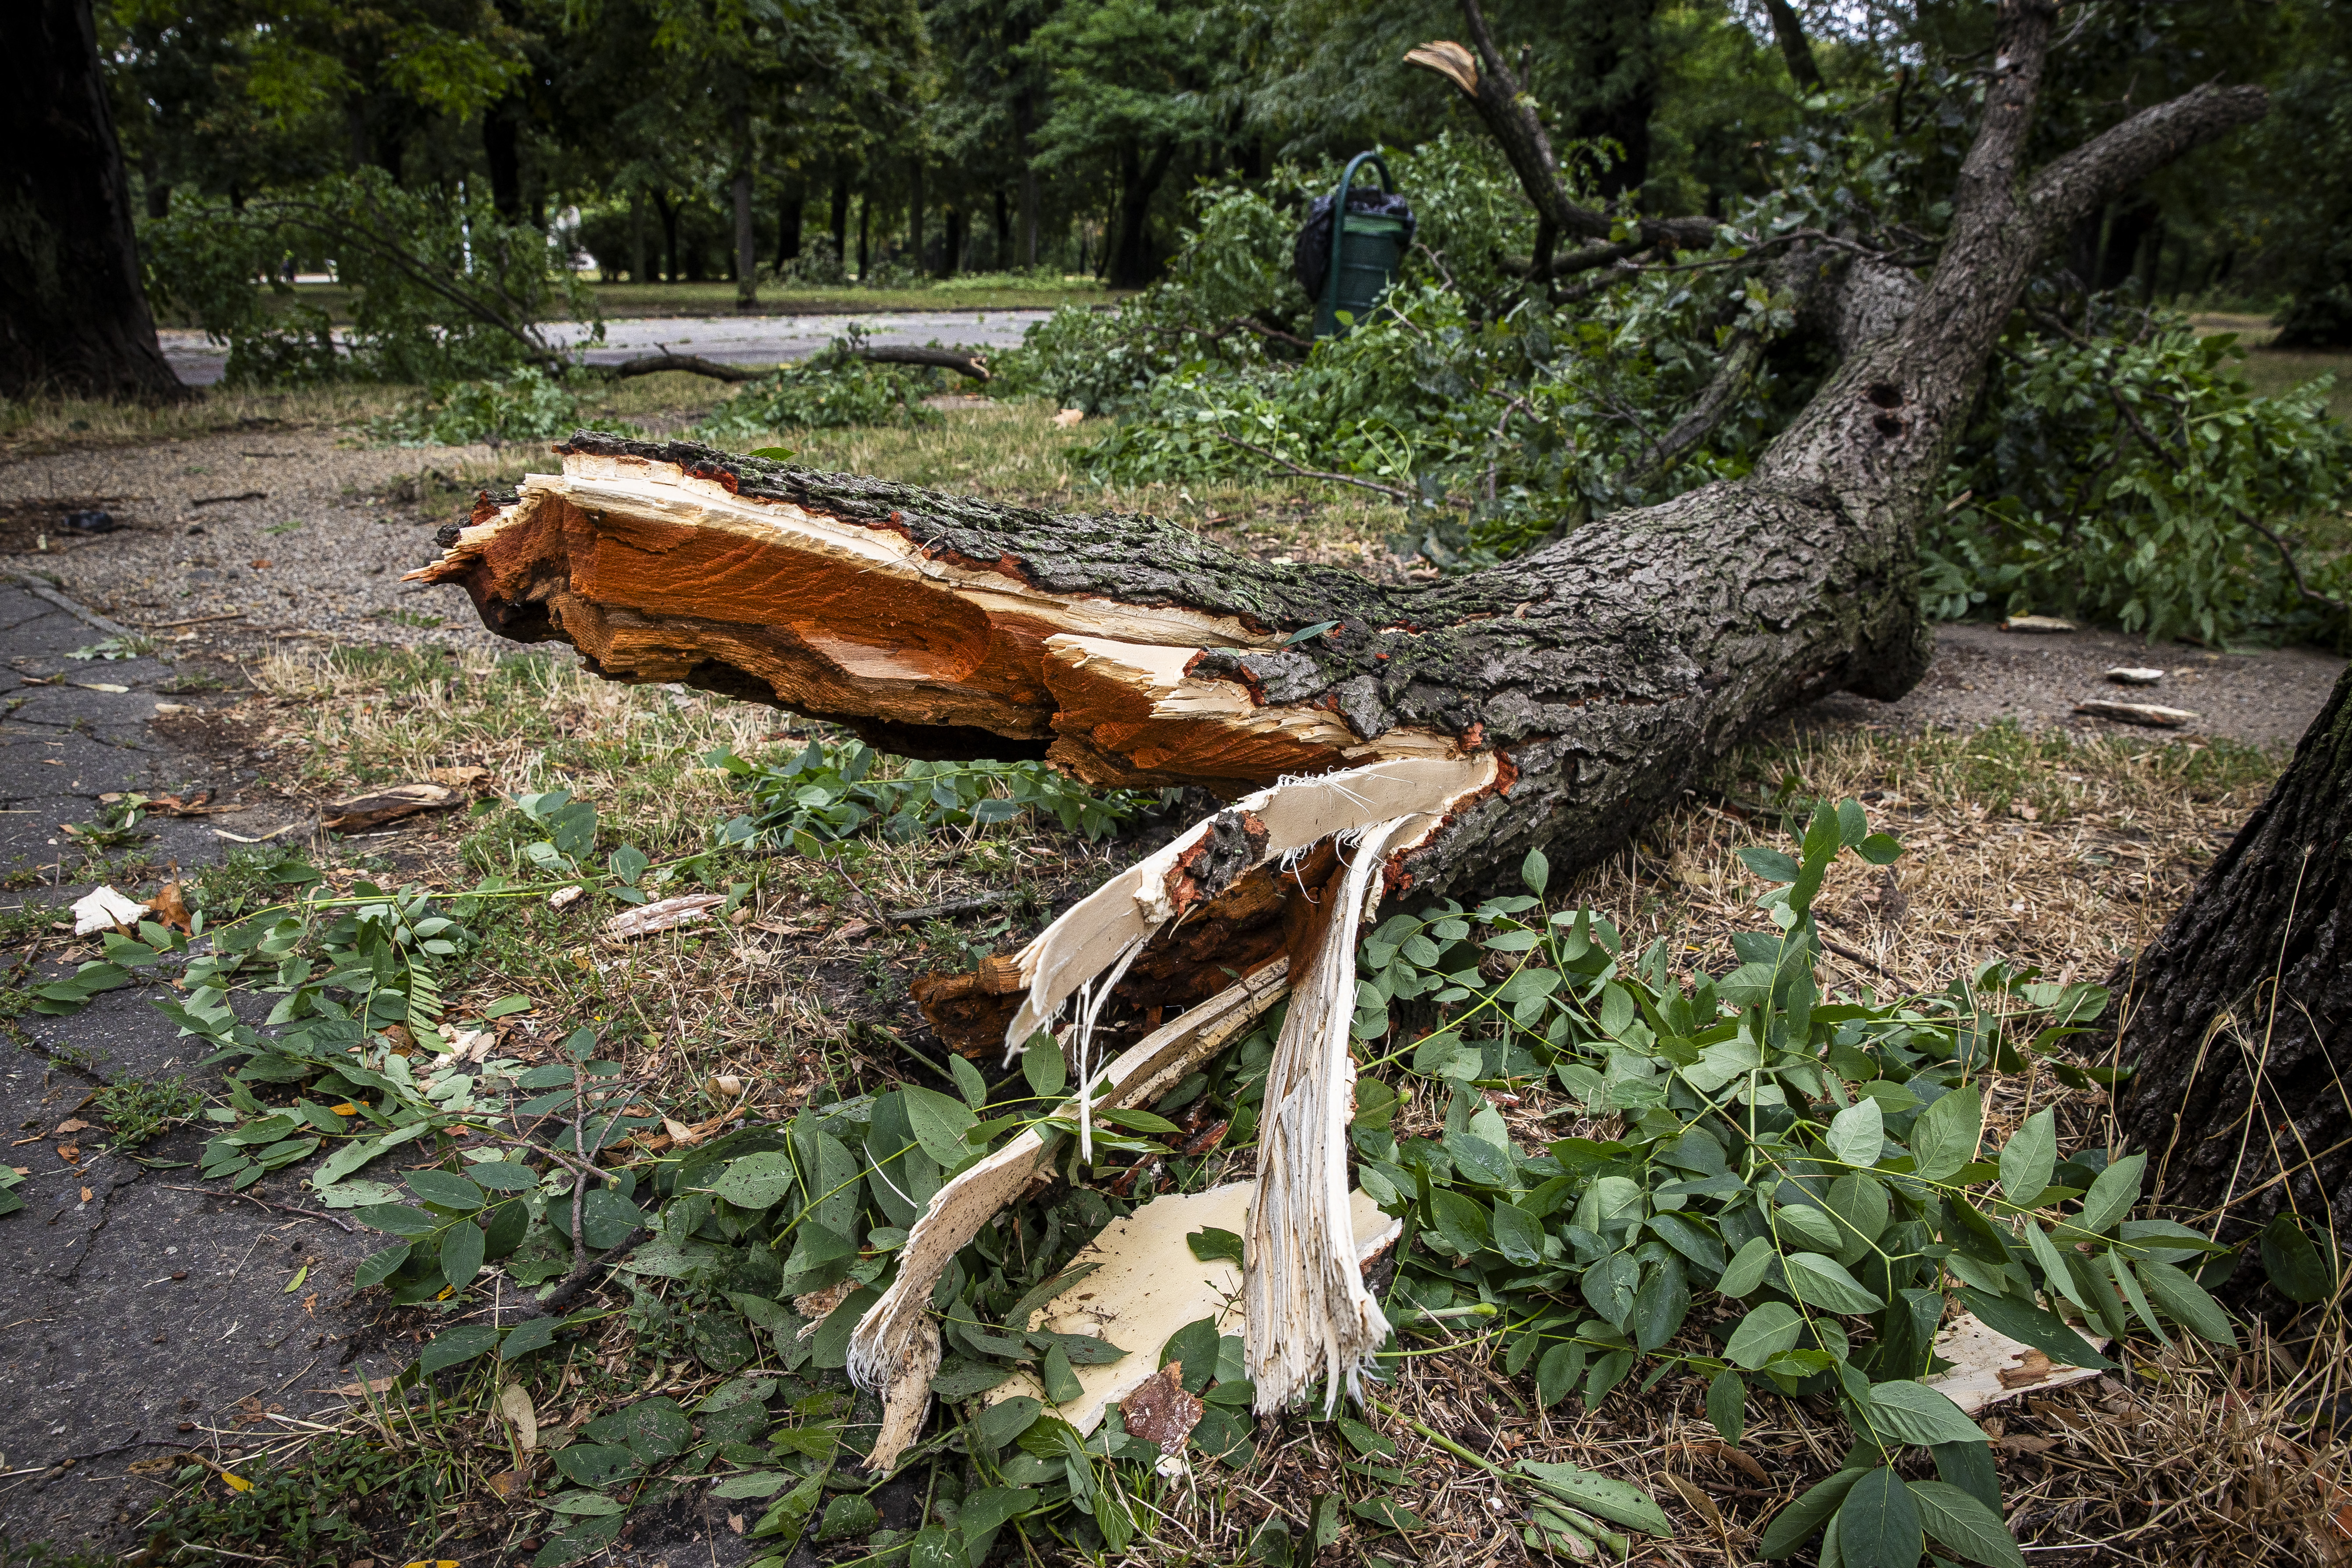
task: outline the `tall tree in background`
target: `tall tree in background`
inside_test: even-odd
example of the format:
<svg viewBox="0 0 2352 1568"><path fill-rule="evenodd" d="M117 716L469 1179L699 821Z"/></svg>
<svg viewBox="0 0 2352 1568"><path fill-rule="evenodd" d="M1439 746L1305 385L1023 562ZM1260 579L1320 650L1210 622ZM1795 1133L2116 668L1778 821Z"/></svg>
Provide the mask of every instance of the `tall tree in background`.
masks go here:
<svg viewBox="0 0 2352 1568"><path fill-rule="evenodd" d="M1088 168L1108 168L1118 192L1107 243L1106 280L1114 288L1140 287L1157 275L1159 261L1149 227L1154 198L1181 153L1213 152L1228 132L1217 103L1220 89L1231 87L1225 72L1237 19L1226 6L1192 6L1174 0L1071 0L1055 18L1037 28L1025 52L1048 65L1053 72L1053 107L1035 138L1042 167L1066 178Z"/></svg>
<svg viewBox="0 0 2352 1568"><path fill-rule="evenodd" d="M91 0L30 0L12 7L0 82L0 142L7 148L5 174L0 174L0 394L19 397L54 392L108 398L172 399L186 393L161 353L142 285L126 172L100 61Z"/></svg>

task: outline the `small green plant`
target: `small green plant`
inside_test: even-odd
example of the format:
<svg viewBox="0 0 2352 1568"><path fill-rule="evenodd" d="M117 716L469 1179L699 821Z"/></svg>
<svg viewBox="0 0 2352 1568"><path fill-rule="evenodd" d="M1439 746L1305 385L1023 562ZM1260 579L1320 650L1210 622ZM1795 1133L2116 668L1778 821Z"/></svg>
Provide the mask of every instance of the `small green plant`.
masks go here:
<svg viewBox="0 0 2352 1568"><path fill-rule="evenodd" d="M218 1470L192 1463L176 1475L177 1489L145 1523L159 1562L209 1563L229 1553L264 1550L298 1568L325 1568L373 1549L379 1559L404 1560L432 1543L441 1511L468 1490L465 1458L434 1447L399 1452L362 1437L335 1435L279 1463L257 1459Z"/></svg>
<svg viewBox="0 0 2352 1568"><path fill-rule="evenodd" d="M102 1119L113 1130L118 1148L132 1152L163 1132L194 1119L204 1110L204 1098L183 1074L159 1080L129 1078L103 1086L95 1094L95 1103Z"/></svg>
<svg viewBox="0 0 2352 1568"><path fill-rule="evenodd" d="M702 761L729 772L755 800L758 809L721 831L792 845L811 857L823 857L824 846L871 832L895 843L908 841L940 828L1003 823L1032 812L1051 816L1066 829L1099 841L1162 798L1152 792L1089 789L1041 762L936 763L884 757L861 742L835 743L814 739L790 762L754 763L719 747Z"/></svg>
<svg viewBox="0 0 2352 1568"><path fill-rule="evenodd" d="M77 647L67 654L68 658L79 661L117 661L150 656L157 650L158 645L153 638L136 633L105 637L93 643Z"/></svg>
<svg viewBox="0 0 2352 1568"><path fill-rule="evenodd" d="M408 446L488 444L494 447L514 443L547 441L583 427L626 435L644 435L643 429L622 422L583 416L578 394L566 380L529 365L497 378L434 384L425 397L406 403L395 414L371 420L370 437L386 445Z"/></svg>
<svg viewBox="0 0 2352 1568"><path fill-rule="evenodd" d="M740 448L765 431L891 425L907 426L936 425L941 416L920 400L938 388L939 372L879 364L856 357L863 337L856 328L807 361L782 366L748 385L714 409L697 429L697 437L723 447Z"/></svg>

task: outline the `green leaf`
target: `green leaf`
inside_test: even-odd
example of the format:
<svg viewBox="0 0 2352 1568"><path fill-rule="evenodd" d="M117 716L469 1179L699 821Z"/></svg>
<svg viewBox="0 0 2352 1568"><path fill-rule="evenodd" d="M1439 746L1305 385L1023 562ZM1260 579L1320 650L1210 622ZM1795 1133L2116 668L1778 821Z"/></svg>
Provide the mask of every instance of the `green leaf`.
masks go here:
<svg viewBox="0 0 2352 1568"><path fill-rule="evenodd" d="M1520 873L1523 883L1534 893L1539 897L1544 894L1548 884L1549 868L1548 858L1539 848L1530 850L1523 860Z"/></svg>
<svg viewBox="0 0 2352 1568"><path fill-rule="evenodd" d="M1733 1370L1727 1368L1710 1380L1706 1397L1706 1411L1710 1423L1727 1443L1737 1445L1743 1436L1747 1390L1745 1381Z"/></svg>
<svg viewBox="0 0 2352 1568"><path fill-rule="evenodd" d="M1041 1380L1049 1398L1057 1405L1070 1404L1081 1398L1086 1391L1076 1377L1066 1351L1057 1342L1048 1349L1041 1363Z"/></svg>
<svg viewBox="0 0 2352 1568"><path fill-rule="evenodd" d="M1961 1488L1941 1481L1912 1481L1907 1484L1927 1534L1965 1559L1992 1568L2025 1568L2025 1559L2000 1514Z"/></svg>
<svg viewBox="0 0 2352 1568"><path fill-rule="evenodd" d="M504 1335L499 1343L499 1353L500 1361L511 1362L553 1344L557 1330L562 1326L560 1320L551 1317L541 1317L524 1321Z"/></svg>
<svg viewBox="0 0 2352 1568"><path fill-rule="evenodd" d="M1726 1358L1748 1370L1758 1370L1777 1355L1796 1346L1804 1328L1804 1318L1796 1309L1786 1302L1767 1301L1750 1310L1733 1331L1723 1351Z"/></svg>
<svg viewBox="0 0 2352 1568"><path fill-rule="evenodd" d="M1377 1526L1400 1532L1427 1528L1426 1521L1391 1498L1383 1494L1350 1505L1349 1512Z"/></svg>
<svg viewBox="0 0 2352 1568"><path fill-rule="evenodd" d="M358 1265L354 1273L354 1289L362 1289L381 1283L400 1268L410 1254L412 1245L404 1240L370 1255Z"/></svg>
<svg viewBox="0 0 2352 1568"><path fill-rule="evenodd" d="M2295 1213L2283 1210L2271 1220L2261 1235L2260 1258L2270 1283L2285 1299L2301 1303L2312 1303L2326 1300L2335 1291L2334 1270L2311 1239Z"/></svg>
<svg viewBox="0 0 2352 1568"><path fill-rule="evenodd" d="M1847 1568L1916 1568L1923 1548L1923 1531L1919 1510L1907 1486L1891 1468L1881 1467L1858 1479L1839 1510L1833 1527L1841 1563Z"/></svg>
<svg viewBox="0 0 2352 1568"><path fill-rule="evenodd" d="M1649 1494L1625 1482L1594 1474L1573 1465L1522 1459L1516 1468L1568 1502L1621 1524L1664 1538L1673 1534L1670 1521Z"/></svg>
<svg viewBox="0 0 2352 1568"><path fill-rule="evenodd" d="M2000 1156L2000 1183L2005 1195L2014 1204L2028 1205L2045 1189L2055 1165L2056 1140L2053 1111L2046 1108L2027 1118L2004 1146Z"/></svg>
<svg viewBox="0 0 2352 1568"><path fill-rule="evenodd" d="M1467 1195L1441 1187L1433 1192L1430 1198L1432 1218L1437 1233L1456 1256L1469 1257L1486 1248L1489 1233L1487 1208Z"/></svg>
<svg viewBox="0 0 2352 1568"><path fill-rule="evenodd" d="M982 1073L964 1057L950 1054L949 1065L959 1091L968 1106L976 1111L987 1104L988 1087Z"/></svg>
<svg viewBox="0 0 2352 1568"><path fill-rule="evenodd" d="M1973 1161L1983 1124L1979 1088L1973 1083L1946 1093L1920 1114L1913 1129L1911 1142L1916 1163L1913 1174L1925 1181L1944 1181Z"/></svg>
<svg viewBox="0 0 2352 1568"><path fill-rule="evenodd" d="M1573 1343L1557 1343L1547 1348L1538 1365L1537 1385L1539 1405L1547 1409L1570 1392L1583 1373L1586 1359L1585 1347Z"/></svg>
<svg viewBox="0 0 2352 1568"><path fill-rule="evenodd" d="M2126 1217L2139 1198L2147 1154L2135 1152L2113 1163L2096 1177L2083 1201L2082 1212L2070 1222L2083 1232L2102 1236Z"/></svg>
<svg viewBox="0 0 2352 1568"><path fill-rule="evenodd" d="M1843 1265L1820 1253L1808 1251L1790 1255L1783 1262L1790 1293L1807 1304L1838 1314L1859 1314L1878 1310L1885 1303L1864 1289Z"/></svg>
<svg viewBox="0 0 2352 1568"><path fill-rule="evenodd" d="M483 1262L487 1240L484 1231L470 1219L460 1219L444 1234L439 1253L440 1267L444 1279L453 1289L463 1290L478 1273Z"/></svg>
<svg viewBox="0 0 2352 1568"><path fill-rule="evenodd" d="M773 461L786 461L795 456L795 449L779 446L752 448L747 455L758 458Z"/></svg>
<svg viewBox="0 0 2352 1568"><path fill-rule="evenodd" d="M1860 858L1872 865L1882 866L1891 864L1904 854L1904 847L1897 839L1884 832L1874 832L1868 835L1854 848Z"/></svg>
<svg viewBox="0 0 2352 1568"><path fill-rule="evenodd" d="M2032 1255L2043 1271L2045 1279L2045 1291L2054 1299L2062 1298L2071 1302L2079 1310L2089 1311L2089 1304L2083 1300L2071 1272L2056 1247L2038 1223L2029 1219L2023 1225L2024 1237Z"/></svg>
<svg viewBox="0 0 2352 1568"><path fill-rule="evenodd" d="M2235 1350L2238 1343L2230 1318L2216 1300L2185 1272L2169 1264L2147 1259L2134 1265L2147 1291L2171 1318L2208 1341ZM2123 1266L2120 1258L2116 1261L2119 1274Z"/></svg>
<svg viewBox="0 0 2352 1568"><path fill-rule="evenodd" d="M672 1397L658 1395L633 1403L590 1422L583 1430L587 1436L602 1442L622 1442L641 1464L650 1467L677 1457L693 1445L693 1430L682 1408Z"/></svg>
<svg viewBox="0 0 2352 1568"><path fill-rule="evenodd" d="M1882 1437L1890 1437L1900 1442L1931 1447L1941 1443L1986 1441L1982 1432L1947 1394L1912 1380L1894 1380L1872 1384L1869 1389L1867 1416L1873 1427Z"/></svg>
<svg viewBox="0 0 2352 1568"><path fill-rule="evenodd" d="M1496 1202L1491 1216L1495 1247L1509 1262L1523 1267L1532 1267L1542 1260L1545 1232L1540 1222L1517 1206L1506 1200Z"/></svg>
<svg viewBox="0 0 2352 1568"><path fill-rule="evenodd" d="M1881 1156L1885 1141L1883 1110L1876 1100L1864 1097L1841 1111L1832 1121L1825 1138L1832 1153L1845 1163L1866 1169L1875 1165Z"/></svg>
<svg viewBox="0 0 2352 1568"><path fill-rule="evenodd" d="M1022 1055L1024 1075L1034 1094L1048 1100L1061 1094L1068 1080L1067 1062L1061 1046L1051 1035L1040 1030L1032 1036Z"/></svg>
<svg viewBox="0 0 2352 1568"><path fill-rule="evenodd" d="M1842 1469L1822 1480L1773 1517L1759 1542L1759 1553L1769 1560L1790 1556L1833 1515L1864 1471L1857 1469Z"/></svg>
<svg viewBox="0 0 2352 1568"><path fill-rule="evenodd" d="M405 1178L405 1184L426 1203L462 1213L471 1213L486 1205L486 1196L481 1188L465 1178L436 1168L410 1172Z"/></svg>
<svg viewBox="0 0 2352 1568"><path fill-rule="evenodd" d="M530 1191L538 1185L538 1174L520 1163L509 1162L486 1162L467 1166L469 1177L481 1186L502 1192Z"/></svg>
<svg viewBox="0 0 2352 1568"><path fill-rule="evenodd" d="M485 1324L454 1326L437 1335L425 1346L418 1359L419 1369L429 1375L472 1360L496 1347L500 1337L498 1331Z"/></svg>
<svg viewBox="0 0 2352 1568"><path fill-rule="evenodd" d="M1189 1249L1196 1259L1202 1261L1226 1259L1240 1267L1244 1265L1244 1239L1235 1233L1217 1227L1204 1227L1187 1235L1186 1241Z"/></svg>
<svg viewBox="0 0 2352 1568"><path fill-rule="evenodd" d="M1770 1265L1778 1255L1769 1237L1759 1236L1752 1238L1742 1246L1727 1267L1717 1284L1718 1292L1727 1297L1745 1297L1761 1284Z"/></svg>
<svg viewBox="0 0 2352 1568"><path fill-rule="evenodd" d="M1957 1293L1963 1305L1994 1331L2041 1351L2053 1361L2062 1364L2111 1371L2115 1365L2056 1315L2011 1297L1998 1297L1964 1286Z"/></svg>
<svg viewBox="0 0 2352 1568"><path fill-rule="evenodd" d="M799 1178L789 1153L780 1150L749 1153L730 1162L710 1188L720 1198L737 1207L755 1211L770 1207L791 1194Z"/></svg>
<svg viewBox="0 0 2352 1568"><path fill-rule="evenodd" d="M1737 850L1738 858L1755 874L1766 881L1781 884L1794 883L1801 868L1796 860L1783 851L1763 847L1747 847Z"/></svg>
<svg viewBox="0 0 2352 1568"><path fill-rule="evenodd" d="M977 1121L969 1107L940 1092L914 1086L900 1089L910 1127L925 1153L945 1169L952 1168L972 1152L963 1135Z"/></svg>

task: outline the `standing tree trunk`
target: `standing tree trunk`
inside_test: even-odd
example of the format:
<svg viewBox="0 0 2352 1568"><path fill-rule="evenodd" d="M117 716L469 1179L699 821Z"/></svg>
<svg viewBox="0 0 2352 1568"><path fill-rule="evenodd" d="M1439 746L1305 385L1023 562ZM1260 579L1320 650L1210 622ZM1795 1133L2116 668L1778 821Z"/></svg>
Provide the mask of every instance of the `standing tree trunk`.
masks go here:
<svg viewBox="0 0 2352 1568"><path fill-rule="evenodd" d="M756 151L748 108L739 108L733 111L734 164L730 188L734 233L734 265L737 309L743 310L757 308L758 268L753 195Z"/></svg>
<svg viewBox="0 0 2352 1568"><path fill-rule="evenodd" d="M523 209L520 167L520 124L522 103L520 98L509 98L491 107L483 116L482 130L485 156L491 181L494 206L499 215L509 221L520 220Z"/></svg>
<svg viewBox="0 0 2352 1568"><path fill-rule="evenodd" d="M935 275L941 279L952 277L958 269L966 242L968 225L967 214L961 205L948 206L943 212L944 230L942 255Z"/></svg>
<svg viewBox="0 0 2352 1568"><path fill-rule="evenodd" d="M912 268L919 274L924 270L924 226L925 210L924 169L922 160L919 157L910 162L910 210L909 237Z"/></svg>
<svg viewBox="0 0 2352 1568"><path fill-rule="evenodd" d="M2001 331L2045 246L2113 191L2264 110L2260 89L2204 88L2138 115L2030 176L2020 164L2056 9L2046 0L2006 0L1982 123L1954 192L1950 239L1906 316L1878 311L1885 274L1855 265L1838 287L1881 331L1840 333L1849 355L1745 477L1586 524L1559 545L1436 585L1383 587L1334 568L1265 565L1153 518L1056 515L709 451L580 433L563 446L565 474L530 480L512 505L484 503L419 579L462 584L492 629L520 640L566 639L608 679L686 683L845 723L885 749L919 756L1039 756L1097 784L1202 784L1240 800L1092 895L1016 955L991 983L1013 1007L979 1026L1013 1050L1095 982L1134 1005L1184 1002L1286 954L1296 990L1268 1081L1299 1086L1288 1123L1307 1152L1263 1172L1259 1212L1286 1216L1248 1248L1251 1291L1279 1280L1309 1342L1268 1343L1254 1311L1248 1356L1263 1410L1299 1394L1302 1367L1352 1374L1384 1330L1356 1283L1304 1237L1344 1234L1345 1144L1319 1121L1347 1081L1344 1029L1323 1028L1354 992L1350 921L1365 896L1423 899L1490 887L1540 845L1563 871L1609 856L1762 720L1841 689L1891 700L1919 679L1933 646L1918 604L1916 529ZM921 1306L931 1281L908 1267L852 1339L851 1366L888 1393L877 1467L914 1435L940 1350ZM1321 920L1255 923L1217 914L1276 866L1306 873L1331 846ZM1473 95L1507 79L1473 5L1480 60L1454 79ZM1554 188L1529 192L1571 234L1608 224ZM971 1212L951 1184L921 1225L962 1226ZM1479 111L1534 115L1514 89Z"/></svg>
<svg viewBox="0 0 2352 1568"><path fill-rule="evenodd" d="M804 180L795 177L783 190L779 205L779 243L777 263L779 269L787 262L796 258L801 253L803 218L807 200L807 188Z"/></svg>
<svg viewBox="0 0 2352 1568"><path fill-rule="evenodd" d="M1033 97L1025 92L1014 101L1014 121L1017 155L1020 161L1019 198L1019 265L1034 269L1039 263L1041 205L1040 180L1033 165L1030 138L1035 128L1036 111Z"/></svg>
<svg viewBox="0 0 2352 1568"><path fill-rule="evenodd" d="M1800 19L1790 0L1764 0L1778 45L1792 79L1802 92L1816 93L1824 90L1825 85Z"/></svg>
<svg viewBox="0 0 2352 1568"><path fill-rule="evenodd" d="M2301 742L2287 770L2158 938L2109 980L2119 1000L2118 1058L2135 1070L2120 1100L2126 1141L2148 1151L2157 1173L2150 1188L2163 1203L2211 1220L2216 1241L2240 1242L2285 1212L2300 1217L2307 1234L2352 1237L2352 1091L2345 1076L2352 1057L2352 671L2347 671ZM2241 1269L2229 1290L2242 1300L2259 1291L2262 1271Z"/></svg>
<svg viewBox="0 0 2352 1568"><path fill-rule="evenodd" d="M1173 159L1173 145L1162 143L1145 154L1131 143L1122 151L1120 161L1121 183L1109 237L1106 281L1112 288L1140 288L1151 282L1158 269L1150 247L1149 217L1151 202Z"/></svg>
<svg viewBox="0 0 2352 1568"><path fill-rule="evenodd" d="M847 255L849 213L851 202L851 181L846 166L836 166L831 189L829 216L831 237L834 243L834 260L845 265Z"/></svg>
<svg viewBox="0 0 2352 1568"><path fill-rule="evenodd" d="M162 354L142 281L127 175L99 61L91 0L28 0L11 8L7 48L0 67L0 142L8 149L0 176L0 395L17 397L54 395L170 401L189 395Z"/></svg>

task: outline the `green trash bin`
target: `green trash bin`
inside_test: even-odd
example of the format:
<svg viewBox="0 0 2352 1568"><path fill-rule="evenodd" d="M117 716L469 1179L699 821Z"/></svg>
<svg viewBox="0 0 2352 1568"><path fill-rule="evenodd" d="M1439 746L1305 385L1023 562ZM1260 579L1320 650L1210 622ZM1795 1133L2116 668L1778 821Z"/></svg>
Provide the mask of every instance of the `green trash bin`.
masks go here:
<svg viewBox="0 0 2352 1568"><path fill-rule="evenodd" d="M1349 329L1338 321L1337 313L1346 310L1354 321L1360 322L1378 303L1400 267L1414 229L1411 217L1349 211L1349 194L1360 166L1369 163L1378 172L1381 192L1393 194L1395 188L1383 162L1377 153L1364 153L1354 157L1345 168L1333 199L1334 234L1323 289L1314 315L1313 334L1317 339L1344 335Z"/></svg>

